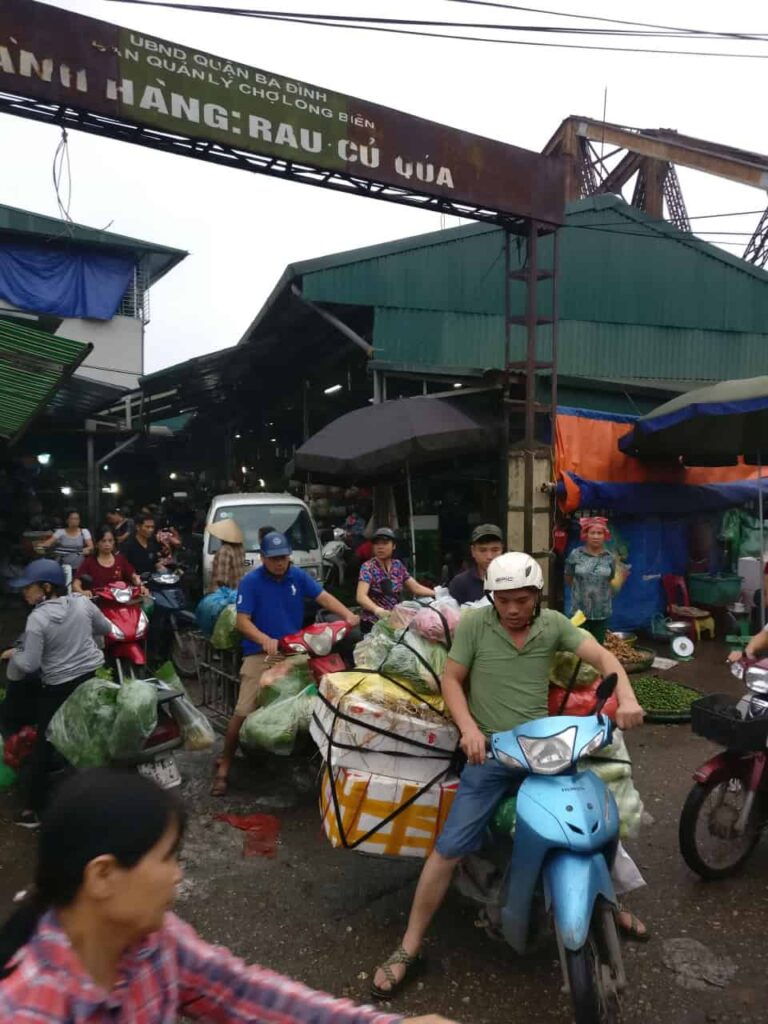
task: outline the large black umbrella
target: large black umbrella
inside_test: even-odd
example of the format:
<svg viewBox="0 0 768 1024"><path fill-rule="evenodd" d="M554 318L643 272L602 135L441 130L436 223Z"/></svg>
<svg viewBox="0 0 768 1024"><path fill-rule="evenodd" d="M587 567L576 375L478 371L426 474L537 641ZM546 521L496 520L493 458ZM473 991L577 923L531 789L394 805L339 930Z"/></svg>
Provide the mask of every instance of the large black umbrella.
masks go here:
<svg viewBox="0 0 768 1024"><path fill-rule="evenodd" d="M418 465L474 451L492 449L497 439L497 433L490 425L477 420L454 401L421 396L378 403L341 416L307 440L296 452L288 470L289 475L324 480L346 480L358 482L388 476L405 470L408 495L414 574L416 553L410 468Z"/></svg>
<svg viewBox="0 0 768 1024"><path fill-rule="evenodd" d="M741 455L746 463L758 466L758 492L761 556L764 563L762 470L768 450L768 375L753 378L725 381L689 392L663 404L637 421L632 430L621 438L619 446L623 452L645 458L678 458L688 466L711 466L735 464ZM761 585L761 616L765 621L765 595Z"/></svg>
<svg viewBox="0 0 768 1024"><path fill-rule="evenodd" d="M417 465L471 451L492 448L496 439L492 428L476 419L457 404L449 400L420 396L370 405L340 417L311 437L296 451L290 473L298 477L311 475L313 479L369 480L403 470L407 465Z"/></svg>

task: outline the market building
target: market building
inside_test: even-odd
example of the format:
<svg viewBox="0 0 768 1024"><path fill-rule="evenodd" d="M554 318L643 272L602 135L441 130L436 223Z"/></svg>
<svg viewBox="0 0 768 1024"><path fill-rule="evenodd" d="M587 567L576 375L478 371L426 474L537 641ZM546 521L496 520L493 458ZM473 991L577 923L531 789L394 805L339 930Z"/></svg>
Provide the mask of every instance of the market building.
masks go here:
<svg viewBox="0 0 768 1024"><path fill-rule="evenodd" d="M451 393L449 399L501 425L504 419L503 386L506 362L520 364L525 355L525 326L512 326L510 353L506 352L504 231L492 226L472 224L289 265L238 345L146 376L131 408L138 417L141 400L154 417L187 416L187 426L170 457L177 480L203 469L207 487L281 488L285 469L302 443L338 416L376 401ZM684 391L718 379L753 375L765 371L768 313L767 273L608 194L570 203L559 237L556 395L552 394L552 370L544 365L538 370L536 435L545 456L539 478L550 479L551 422L546 410L554 397L559 410L584 410L608 416L635 416ZM505 494L507 455L497 435L485 453L451 457L421 473L414 468L415 514L428 517L439 533L437 549L458 548L474 522L499 520L525 503L514 478ZM552 362L552 285L544 273L539 288L540 363ZM542 514L537 550L548 549L550 501L536 498ZM510 410L511 451L522 436L521 410ZM552 235L541 238L541 267L552 264ZM512 273L525 260L525 243L512 243ZM513 373L512 396L524 397L524 374ZM401 478L395 481L401 522L407 517ZM515 313L524 313L522 286ZM328 506L338 515L341 501L333 499Z"/></svg>

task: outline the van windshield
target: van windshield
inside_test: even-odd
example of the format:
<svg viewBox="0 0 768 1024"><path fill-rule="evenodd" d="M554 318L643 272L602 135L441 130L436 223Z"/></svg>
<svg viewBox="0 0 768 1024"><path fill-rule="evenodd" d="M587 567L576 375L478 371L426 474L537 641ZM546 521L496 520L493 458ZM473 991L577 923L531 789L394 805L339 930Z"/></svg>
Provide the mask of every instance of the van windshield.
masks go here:
<svg viewBox="0 0 768 1024"><path fill-rule="evenodd" d="M226 519L234 519L240 527L245 537L245 550L249 552L259 552L259 529L266 526L285 534L294 550L309 551L320 546L313 523L305 508L299 505L289 504L272 505L266 504L223 506L215 510L214 523ZM208 551L211 555L217 551L221 543L218 539L208 535Z"/></svg>

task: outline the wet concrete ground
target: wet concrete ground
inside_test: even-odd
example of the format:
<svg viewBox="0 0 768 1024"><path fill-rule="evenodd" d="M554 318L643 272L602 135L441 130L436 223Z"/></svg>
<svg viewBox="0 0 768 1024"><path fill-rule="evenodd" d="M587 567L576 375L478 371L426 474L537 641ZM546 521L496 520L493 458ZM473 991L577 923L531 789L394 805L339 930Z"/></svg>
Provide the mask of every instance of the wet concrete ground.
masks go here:
<svg viewBox="0 0 768 1024"><path fill-rule="evenodd" d="M230 795L220 801L209 797L210 754L182 755L183 796L191 815L184 855L187 873L178 909L207 939L227 945L238 954L294 976L311 985L365 1001L375 964L398 944L420 864L388 860L333 850L320 833L317 807L318 761L270 759L257 763L239 759ZM739 877L717 884L703 884L688 871L677 850L679 812L691 783L691 773L715 748L691 734L689 726L650 725L626 737L635 763L635 779L653 821L629 847L649 885L631 898L631 906L654 931L648 945L624 945L629 984L623 999L623 1024L654 1022L754 1024L768 1020L768 978L764 966L768 912L768 849L763 842ZM496 1024L503 1021L570 1022L568 1000L561 994L555 944L533 957L520 958L475 927L473 910L452 893L437 917L426 949L429 971L393 1003L393 1009L410 1015L433 1012L476 1024ZM11 825L12 799L5 795L0 801L0 905L7 906L12 894L29 881L35 838ZM275 814L282 825L276 858L243 857L243 834L212 818L217 811ZM723 666L724 648L711 642L702 646L695 660L667 674L706 691L740 691ZM714 958L708 974L723 987L704 981L699 988L682 987L668 963L679 939L701 942Z"/></svg>

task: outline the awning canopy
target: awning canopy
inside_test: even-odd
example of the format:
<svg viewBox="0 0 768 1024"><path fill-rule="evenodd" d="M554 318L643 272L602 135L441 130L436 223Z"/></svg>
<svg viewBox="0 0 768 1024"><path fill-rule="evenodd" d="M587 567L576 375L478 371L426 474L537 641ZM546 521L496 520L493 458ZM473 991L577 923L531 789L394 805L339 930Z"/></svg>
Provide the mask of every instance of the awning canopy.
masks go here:
<svg viewBox="0 0 768 1024"><path fill-rule="evenodd" d="M734 464L739 456L751 465L763 462L768 451L768 376L725 381L689 392L660 406L636 422L632 431L620 439L619 446L624 453L644 458L678 458L689 466L720 466Z"/></svg>
<svg viewBox="0 0 768 1024"><path fill-rule="evenodd" d="M0 320L0 441L13 444L29 425L33 418L44 410L62 384L84 360L92 349L92 345L62 338L11 322Z"/></svg>

